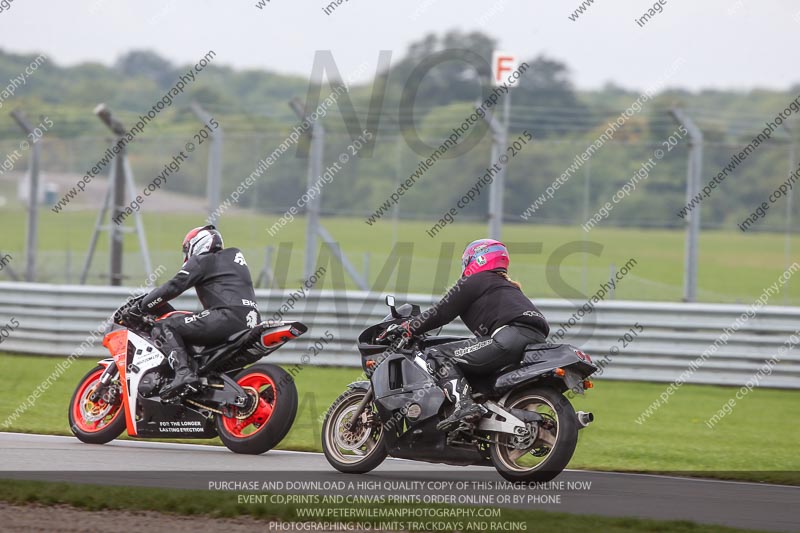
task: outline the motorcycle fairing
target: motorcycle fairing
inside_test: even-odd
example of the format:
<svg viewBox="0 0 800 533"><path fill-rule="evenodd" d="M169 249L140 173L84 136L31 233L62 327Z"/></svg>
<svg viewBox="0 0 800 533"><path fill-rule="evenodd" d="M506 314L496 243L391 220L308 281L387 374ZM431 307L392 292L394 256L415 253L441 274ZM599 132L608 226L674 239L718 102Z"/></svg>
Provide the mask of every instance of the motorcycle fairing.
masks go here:
<svg viewBox="0 0 800 533"><path fill-rule="evenodd" d="M414 429L403 434L392 443L387 441L387 452L393 457L439 464L446 464L458 466L481 465L489 466L491 464L476 446L461 446L447 443L447 434L436 429L437 417L414 424Z"/></svg>
<svg viewBox="0 0 800 533"><path fill-rule="evenodd" d="M567 389L575 389L586 377L599 370L580 349L568 344L557 344L544 343L540 344L531 344L526 347L523 358L519 366L498 376L494 384L495 391L500 395L523 383L533 380L558 368L562 368L566 371L563 377Z"/></svg>
<svg viewBox="0 0 800 533"><path fill-rule="evenodd" d="M395 431L388 434L390 438L401 435L416 428L427 420L437 416L445 399L444 393L428 372L425 361L417 355L412 357L404 354L396 354L388 357L375 369L372 380L379 415L384 422L395 420L394 427Z"/></svg>
<svg viewBox="0 0 800 533"><path fill-rule="evenodd" d="M139 402L141 406L141 416L137 423L137 432L139 436L146 437L177 438L212 438L218 436L210 413L205 414L194 407L174 403L166 404L161 402L159 396L149 398L139 397Z"/></svg>
<svg viewBox="0 0 800 533"><path fill-rule="evenodd" d="M132 416L132 412L128 407L129 389L125 371L127 366L128 338L129 330L125 329L117 329L107 334L103 340L103 346L107 348L111 354L119 374L119 378L123 392L122 397L123 407L125 411L126 427L129 435L136 436L136 428Z"/></svg>
<svg viewBox="0 0 800 533"><path fill-rule="evenodd" d="M156 318L156 321L160 321L171 317L177 315L190 315L194 314L188 311L173 310L163 314Z"/></svg>
<svg viewBox="0 0 800 533"><path fill-rule="evenodd" d="M447 445L445 433L438 431L435 427L438 422L438 418L429 418L422 420L412 421L407 430L401 435L387 433L388 454L394 457L405 458L413 460L456 465L470 465L486 463L487 459L483 457L475 450L466 448L455 448ZM348 388L366 392L370 389L371 381L357 381L349 384ZM431 394L435 394L434 389L442 396L439 406L444 402L444 396L437 387L429 389ZM408 400L404 399L400 408L402 408ZM403 421L399 421L398 426L403 427ZM380 411L380 404L376 400L376 404Z"/></svg>
<svg viewBox="0 0 800 533"><path fill-rule="evenodd" d="M150 372L159 372L158 368L166 363L166 356L152 344L150 340L128 330L121 329L110 333L115 337L108 339L107 347L113 352L123 391L123 402L126 414L126 425L129 436L176 438L212 438L217 435L210 413L205 414L196 409L178 404L164 404L158 396L150 398L142 396L139 391L142 378Z"/></svg>
<svg viewBox="0 0 800 533"><path fill-rule="evenodd" d="M370 386L370 382L368 381L355 381L357 382L352 382L346 387L349 389L360 390L365 391L369 390Z"/></svg>
<svg viewBox="0 0 800 533"><path fill-rule="evenodd" d="M107 334L102 343L111 353L118 370L123 392L123 403L125 410L127 431L130 436L137 436L139 432L135 418L139 404L139 396L138 391L141 378L146 372L161 365L166 359L163 353L152 345L148 340L127 329L119 329Z"/></svg>
<svg viewBox="0 0 800 533"><path fill-rule="evenodd" d="M468 339L468 337L458 336L448 336L442 335L440 336L436 336L426 337L421 340L420 345L420 349L425 349L430 347L448 343L453 342L463 341Z"/></svg>

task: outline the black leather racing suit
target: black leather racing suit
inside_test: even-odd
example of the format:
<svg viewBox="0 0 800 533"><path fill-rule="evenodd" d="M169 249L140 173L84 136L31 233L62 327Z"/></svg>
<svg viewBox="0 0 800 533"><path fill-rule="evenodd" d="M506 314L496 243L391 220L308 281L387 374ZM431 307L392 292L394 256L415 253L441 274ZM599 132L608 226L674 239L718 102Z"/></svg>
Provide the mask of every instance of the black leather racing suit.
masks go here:
<svg viewBox="0 0 800 533"><path fill-rule="evenodd" d="M164 353L169 354L176 349L187 355L186 344L207 346L221 343L232 334L249 327L253 327L261 321L256 302L251 275L241 251L236 248L227 248L219 251L191 257L171 280L148 294L141 302L141 310L158 314L159 307L194 286L204 311L191 315L177 315L156 322L152 335Z"/></svg>
<svg viewBox="0 0 800 533"><path fill-rule="evenodd" d="M534 304L514 285L495 271L483 271L461 279L456 284L440 301L411 322L410 329L413 334L420 334L437 328L450 322L459 315L475 336L470 339L437 345L429 350L429 355L437 359L451 359L457 364L448 375L452 378L459 378L459 369L466 374L483 374L520 361L527 344L544 342L549 332L549 326L546 319Z"/></svg>

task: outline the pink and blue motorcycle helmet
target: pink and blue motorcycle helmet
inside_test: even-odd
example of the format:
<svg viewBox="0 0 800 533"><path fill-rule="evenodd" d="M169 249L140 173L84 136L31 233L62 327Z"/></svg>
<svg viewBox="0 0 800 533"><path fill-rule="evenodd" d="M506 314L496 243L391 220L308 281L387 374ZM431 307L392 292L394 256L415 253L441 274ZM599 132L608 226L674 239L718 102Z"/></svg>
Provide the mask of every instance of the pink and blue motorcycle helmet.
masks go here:
<svg viewBox="0 0 800 533"><path fill-rule="evenodd" d="M491 239L480 239L472 242L466 247L462 256L462 276L468 276L483 271L487 271L501 268L507 270L509 263L509 259L508 250L502 242Z"/></svg>

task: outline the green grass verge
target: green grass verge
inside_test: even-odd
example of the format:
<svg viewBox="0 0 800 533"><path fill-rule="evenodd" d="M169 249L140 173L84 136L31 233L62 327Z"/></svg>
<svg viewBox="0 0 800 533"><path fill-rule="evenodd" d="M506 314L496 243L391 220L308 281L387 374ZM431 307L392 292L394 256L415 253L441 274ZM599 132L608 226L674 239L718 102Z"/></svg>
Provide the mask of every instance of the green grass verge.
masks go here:
<svg viewBox="0 0 800 533"><path fill-rule="evenodd" d="M654 230L600 227L588 234L578 227L507 223L502 238L513 247L513 243L542 243L539 253L518 253L513 256L510 274L522 282L531 297L575 297L575 293L565 294L563 288L556 291L550 279L555 270L571 286L585 295L594 294L602 282L607 281L611 265L621 267L632 257L639 262L616 289L616 299L677 300L682 298L684 243L684 232L679 230ZM370 286L379 291L442 293L444 287L433 287L434 274L440 264L449 274L449 283L456 279L462 245L487 234L484 223L458 223L448 226L435 238L429 238L424 231L437 221L400 221L395 229L389 219L368 227L362 218L326 218L324 224L359 270L367 253L370 266ZM706 301L750 303L785 270L784 237L778 234L746 234L736 231L703 231L700 241L700 262L698 272L699 300ZM71 280L75 282L92 234L96 212L68 210L60 215L43 209L40 225L39 249L46 261L40 258L41 281L64 282L65 270L71 270ZM279 217L238 212L224 215L220 223L227 245L244 249L253 272L261 270L266 245L293 244L288 272L280 284L293 287L302 274L306 221L298 217L273 237L266 231ZM170 273L180 265L179 246L188 228L205 223L201 215L144 212L143 217L154 265L164 264ZM408 243L403 253L410 256L408 275L397 276L397 271L387 281L379 280L381 271L388 260L395 240ZM9 232L3 239L3 251L11 251L17 271L21 271L24 232ZM147 275L138 256L130 256L125 265L128 285L139 286ZM800 304L800 284L787 284L770 304ZM25 213L18 209L2 209L0 213L0 226L17 228ZM599 252L585 253L579 252L575 241L593 241L603 246ZM332 270L317 288L332 288L337 279ZM125 252L135 253L138 249L136 238L126 238ZM95 275L105 271L107 263L99 256L95 262ZM442 255L442 243L455 243L454 253ZM100 239L97 252L108 252L107 239ZM563 262L553 261L559 250L566 255ZM93 275L91 283L107 283ZM69 249L72 255L69 259L62 253Z"/></svg>
<svg viewBox="0 0 800 533"><path fill-rule="evenodd" d="M704 424L738 389L723 387L684 385L653 415L641 425L634 421L665 388L665 384L634 382L599 381L586 395L572 400L576 409L591 411L596 415L596 422L581 432L578 447L570 467L600 470L653 472L721 478L796 484L800 485L800 456L792 450L791 443L800 442L800 425L788 423L800 398L800 392L758 388L738 402L734 410L711 429ZM3 378L3 386L0 390L0 430L68 435L67 411L69 400L78 381L88 369L94 366L94 361L79 360L28 410L6 427L9 416L42 380L51 373L59 359L43 357L0 355L0 374ZM319 417L348 384L360 375L359 369L309 367L303 369L296 379L299 396L299 407L294 427L278 448L321 452ZM220 443L216 440L199 442Z"/></svg>
<svg viewBox="0 0 800 533"><path fill-rule="evenodd" d="M274 519L284 521L312 521L298 516L296 504L252 503L244 504L238 503L238 494L193 490L119 487L9 480L4 480L0 487L0 500L16 504L68 505L85 510L142 510L191 516L232 517L250 516L260 519ZM616 518L535 511L503 509L500 518L474 520L487 522L494 521L525 523L516 531L543 531L580 532L595 530L611 533L638 531L656 531L664 533L683 533L702 532L706 533L741 532L745 530L680 521L661 521L627 518ZM346 522L376 525L385 520L363 519L324 519L328 522ZM359 504L358 508L409 509L398 505ZM426 519L418 522L453 523L454 519ZM341 505L314 504L315 509L341 508ZM478 528L464 527L462 531L485 531ZM424 505L414 507L441 508L445 506ZM457 520L468 524L468 520Z"/></svg>

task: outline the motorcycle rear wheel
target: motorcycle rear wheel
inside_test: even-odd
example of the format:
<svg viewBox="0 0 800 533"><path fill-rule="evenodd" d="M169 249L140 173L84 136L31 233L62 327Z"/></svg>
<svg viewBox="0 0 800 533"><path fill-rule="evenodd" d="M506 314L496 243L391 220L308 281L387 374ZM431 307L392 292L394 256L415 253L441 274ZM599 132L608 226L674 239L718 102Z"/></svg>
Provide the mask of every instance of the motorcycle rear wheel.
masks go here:
<svg viewBox="0 0 800 533"><path fill-rule="evenodd" d="M524 389L512 394L505 403L504 408L524 409L537 412L547 420L546 426L540 425L536 438L530 446L520 449L510 447L514 437L506 434L498 434L498 443L490 447L491 460L497 471L508 481L543 482L552 480L564 470L571 459L577 444L578 434L578 423L576 414L570 402L555 388L538 386Z"/></svg>
<svg viewBox="0 0 800 533"><path fill-rule="evenodd" d="M82 442L93 444L105 444L117 438L125 431L126 424L122 397L118 397L115 404L108 404L102 399L97 402L92 402L89 398L99 384L99 380L105 369L101 364L91 370L80 380L70 401L68 417L71 431Z"/></svg>
<svg viewBox="0 0 800 533"><path fill-rule="evenodd" d="M270 364L255 364L241 371L234 379L241 386L257 397L258 402L253 411L242 418L233 417L215 416L218 435L226 447L235 453L257 455L270 450L283 440L288 433L295 419L298 403L297 390L292 377L280 367Z"/></svg>
<svg viewBox="0 0 800 533"><path fill-rule="evenodd" d="M331 465L340 472L359 474L369 472L381 464L388 455L384 444L385 438L384 428L380 426L376 428L365 425L371 414L371 405L367 405L362 414L357 430L352 432L345 429L345 424L349 424L353 414L367 392L360 389L348 389L337 398L329 409L323 422L322 439L322 447L326 458Z"/></svg>

